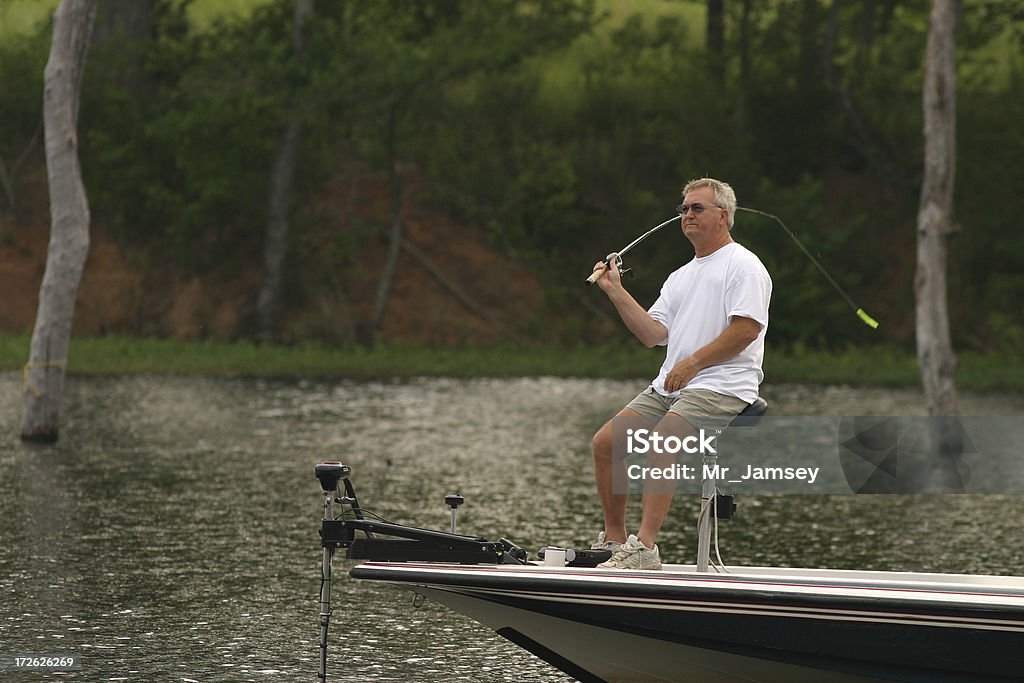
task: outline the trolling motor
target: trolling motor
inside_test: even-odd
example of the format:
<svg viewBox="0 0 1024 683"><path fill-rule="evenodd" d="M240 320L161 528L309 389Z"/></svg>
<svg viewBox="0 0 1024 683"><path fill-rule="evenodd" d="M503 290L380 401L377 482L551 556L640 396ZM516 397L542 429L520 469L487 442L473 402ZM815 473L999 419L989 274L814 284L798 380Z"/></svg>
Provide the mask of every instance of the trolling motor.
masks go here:
<svg viewBox="0 0 1024 683"><path fill-rule="evenodd" d="M344 478L347 481L352 469L337 461L326 461L315 466L315 475L320 482L323 490L325 493L337 490L339 481Z"/></svg>
<svg viewBox="0 0 1024 683"><path fill-rule="evenodd" d="M315 468L315 476L320 482L323 492L323 525L334 522L334 503L343 499L335 499L335 494L338 490L339 481L344 481L347 495L345 500L350 502L354 510L360 510L349 479L352 469L337 461L319 463ZM320 642L320 663L318 678L326 682L327 644L328 630L331 616L330 595L333 554L336 546L323 543L322 578L320 596L320 611L319 615L321 635Z"/></svg>
<svg viewBox="0 0 1024 683"><path fill-rule="evenodd" d="M440 562L470 564L527 564L528 552L505 538L493 543L485 538L455 534L457 508L464 503L464 498L457 494L446 496L445 502L451 511L451 533L423 529L387 522L367 510L372 519L366 519L350 479L352 469L338 461L328 461L315 465L315 473L323 492L323 515L319 532L323 549L322 577L320 595L320 663L318 680L326 681L328 631L331 615L331 591L332 567L335 549L346 549L346 559L392 562ZM343 487L345 496L337 496Z"/></svg>

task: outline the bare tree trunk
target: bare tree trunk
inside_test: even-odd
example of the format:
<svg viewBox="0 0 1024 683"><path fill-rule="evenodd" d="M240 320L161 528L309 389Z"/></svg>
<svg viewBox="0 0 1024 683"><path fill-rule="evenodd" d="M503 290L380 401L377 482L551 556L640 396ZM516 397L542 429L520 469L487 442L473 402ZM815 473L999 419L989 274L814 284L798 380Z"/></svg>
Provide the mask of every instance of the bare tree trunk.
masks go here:
<svg viewBox="0 0 1024 683"><path fill-rule="evenodd" d="M832 92L845 112L860 142L860 149L867 160L878 166L885 181L899 191L912 191L907 180L908 175L895 159L882 135L874 128L856 105L850 90L837 73L834 61L835 46L838 38L842 0L833 0L829 8L826 28L821 52L822 72L826 87Z"/></svg>
<svg viewBox="0 0 1024 683"><path fill-rule="evenodd" d="M924 76L923 100L925 148L924 153L924 171L917 222L917 271L915 281L917 350L929 415L958 415L958 403L955 381L957 361L952 349L948 317L946 276L947 244L953 231L952 214L955 172L956 132L955 124L956 106L955 46L960 0L934 0L931 12Z"/></svg>
<svg viewBox="0 0 1024 683"><path fill-rule="evenodd" d="M15 198L12 181L2 157L0 157L0 186L1 184L9 206L12 209L16 208Z"/></svg>
<svg viewBox="0 0 1024 683"><path fill-rule="evenodd" d="M859 79L868 68L869 54L875 40L876 28L876 11L877 0L862 0L861 8L860 29L855 58L855 68L853 72Z"/></svg>
<svg viewBox="0 0 1024 683"><path fill-rule="evenodd" d="M740 79L740 87L745 93L749 86L751 79L750 56L750 47L752 30L751 29L752 0L743 0L741 13L740 30Z"/></svg>
<svg viewBox="0 0 1024 683"><path fill-rule="evenodd" d="M959 11L959 0L933 0L925 62L923 94L924 131L924 171L917 223L917 271L915 279L917 351L929 415L928 436L932 466L924 482L928 489L964 491L964 481L956 460L963 450L963 432L958 421L958 400L954 377L958 363L952 348L948 317L946 273L948 241L955 230L952 220L953 196L955 181L956 130L955 126L956 102L955 46Z"/></svg>
<svg viewBox="0 0 1024 683"><path fill-rule="evenodd" d="M723 86L725 79L724 48L724 0L708 0L707 5L706 40L709 59L709 75L713 83Z"/></svg>
<svg viewBox="0 0 1024 683"><path fill-rule="evenodd" d="M397 103L389 109L387 127L387 140L389 164L389 197L391 209L391 223L387 256L382 273L379 279L372 318L368 326L360 331L360 343L366 346L372 346L375 334L382 322L389 298L391 288L397 269L398 260L403 243L401 210L404 194L402 180L397 167Z"/></svg>
<svg viewBox="0 0 1024 683"><path fill-rule="evenodd" d="M92 37L92 44L94 48L110 43L118 43L127 48L126 59L132 69L141 69L143 64L134 62L143 56L133 48L138 44L143 44L149 41L153 28L153 11L157 0L99 0L97 16Z"/></svg>
<svg viewBox="0 0 1024 683"><path fill-rule="evenodd" d="M63 390L75 301L89 246L89 208L79 166L77 132L80 88L97 7L97 0L64 0L55 12L51 51L44 72L44 124L51 218L51 231L46 268L40 292L37 314L23 388L24 411L20 431L23 440L52 442L58 438L59 413Z"/></svg>
<svg viewBox="0 0 1024 683"><path fill-rule="evenodd" d="M362 341L367 345L372 345L373 336L378 329L382 321L386 310L392 284L397 271L398 260L403 241L401 209L402 200L404 194L401 181L396 174L391 183L391 196L392 218L389 237L388 251L383 271L379 280L373 315L369 328L368 333Z"/></svg>
<svg viewBox="0 0 1024 683"><path fill-rule="evenodd" d="M274 337L278 324L285 259L288 250L289 210L293 182L301 138L302 115L301 110L300 92L296 90L291 94L285 127L272 168L264 252L264 273L257 299L257 309L256 313L259 338L269 340ZM313 0L294 0L293 52L296 62L302 62L304 50L303 27L313 12Z"/></svg>
<svg viewBox="0 0 1024 683"><path fill-rule="evenodd" d="M750 58L752 0L743 0L741 7L738 34L739 70L733 119L736 140L742 139L747 129L749 93L752 80Z"/></svg>
<svg viewBox="0 0 1024 683"><path fill-rule="evenodd" d="M144 97L146 50L152 38L154 27L153 14L156 0L100 0L92 38L92 54L91 67L94 77L98 72L104 81L114 81L138 97ZM94 70L100 66L99 72Z"/></svg>
<svg viewBox="0 0 1024 683"><path fill-rule="evenodd" d="M443 273L438 266L431 261L419 248L406 239L402 239L402 248L420 263L425 269L469 311L483 320L495 326L500 326L500 321L483 306L477 303L454 282Z"/></svg>
<svg viewBox="0 0 1024 683"><path fill-rule="evenodd" d="M822 47L822 71L826 85L834 90L836 82L834 63L834 54L838 33L839 17L841 6L841 0L832 0L829 9L826 31Z"/></svg>
<svg viewBox="0 0 1024 683"><path fill-rule="evenodd" d="M799 56L796 76L798 89L805 92L814 89L819 83L819 70L820 48L817 43L820 32L821 16L821 8L818 0L802 0L800 6L799 29Z"/></svg>

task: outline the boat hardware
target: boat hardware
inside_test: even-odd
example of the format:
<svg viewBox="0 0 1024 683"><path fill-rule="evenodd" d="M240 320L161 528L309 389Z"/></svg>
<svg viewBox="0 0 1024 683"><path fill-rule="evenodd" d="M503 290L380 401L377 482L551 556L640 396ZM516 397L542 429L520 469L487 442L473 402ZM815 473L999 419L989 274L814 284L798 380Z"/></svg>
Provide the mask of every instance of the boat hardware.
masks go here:
<svg viewBox="0 0 1024 683"><path fill-rule="evenodd" d="M566 567L596 567L597 565L610 559L613 554L611 550L603 549L599 550L589 549L567 549L566 562ZM546 559L546 547L541 547L538 552L538 556L542 562Z"/></svg>
<svg viewBox="0 0 1024 683"><path fill-rule="evenodd" d="M714 543L719 564L722 564L717 545L717 519L731 519L735 513L736 505L732 496L723 495L719 490L713 477L709 477L708 473L717 471L717 454L709 452L702 457L702 482L701 505L698 517L698 545L696 568L698 572L708 572L710 564L710 550L712 543L712 531L714 531ZM759 397L729 422L729 427L745 427L756 426L767 411L768 405L765 399Z"/></svg>
<svg viewBox="0 0 1024 683"><path fill-rule="evenodd" d="M328 632L331 614L330 601L331 578L333 555L335 547L325 543L323 549L322 570L320 596L320 660L318 678L322 681L326 681L327 651ZM339 462L331 461L318 464L315 468L315 475L320 482L323 492L323 525L334 519L334 503L339 481L343 479L347 484L351 469ZM353 509L359 509L353 490L351 496Z"/></svg>
<svg viewBox="0 0 1024 683"><path fill-rule="evenodd" d="M451 533L415 528L375 519L366 519L350 479L352 469L334 460L315 465L315 476L320 482L323 493L323 515L319 532L323 553L320 599L320 661L318 679L327 681L327 645L331 611L331 583L334 551L345 548L347 559L393 562L439 562L473 564L527 564L528 552L505 538L493 543L483 538L455 534L455 512L465 499L459 495L446 496L445 501L452 511ZM345 497L337 497L339 485L344 486ZM378 534L395 538L377 538ZM336 504L341 506L340 512L335 511ZM361 532L364 537L357 537L356 532Z"/></svg>
<svg viewBox="0 0 1024 683"><path fill-rule="evenodd" d="M458 494L445 496L445 502L449 507L451 511L451 521L450 530L452 534L455 534L457 529L457 508L464 503L464 498Z"/></svg>

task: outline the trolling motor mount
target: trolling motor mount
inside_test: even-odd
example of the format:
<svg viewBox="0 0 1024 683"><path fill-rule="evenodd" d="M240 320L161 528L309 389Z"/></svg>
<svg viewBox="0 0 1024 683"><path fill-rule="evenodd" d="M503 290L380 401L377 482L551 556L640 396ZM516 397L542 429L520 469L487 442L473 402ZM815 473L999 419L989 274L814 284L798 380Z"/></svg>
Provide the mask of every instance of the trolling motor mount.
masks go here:
<svg viewBox="0 0 1024 683"><path fill-rule="evenodd" d="M527 564L527 552L504 538L496 543L481 537L458 534L454 532L456 511L464 502L464 498L456 493L445 497L445 502L452 514L452 532L443 532L391 523L380 519L367 519L363 515L350 479L351 468L335 461L316 464L315 473L324 491L325 507L320 529L321 545L326 550L344 549L347 559L393 562L451 562L471 564ZM334 492L338 490L340 481L344 483L345 497L336 498ZM336 516L333 503L339 503L343 513Z"/></svg>

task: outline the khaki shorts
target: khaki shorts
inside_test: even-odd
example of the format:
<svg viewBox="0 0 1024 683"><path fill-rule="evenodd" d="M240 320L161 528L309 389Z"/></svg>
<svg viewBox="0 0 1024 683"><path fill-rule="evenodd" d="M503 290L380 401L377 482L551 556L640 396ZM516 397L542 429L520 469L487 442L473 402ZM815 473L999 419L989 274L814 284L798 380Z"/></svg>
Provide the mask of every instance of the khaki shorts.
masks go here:
<svg viewBox="0 0 1024 683"><path fill-rule="evenodd" d="M664 396L655 391L653 387L649 387L626 405L652 423L658 423L669 411L681 416L697 429L718 429L726 426L737 415L748 406L746 402L736 397L701 388L683 388L678 397L673 398Z"/></svg>

